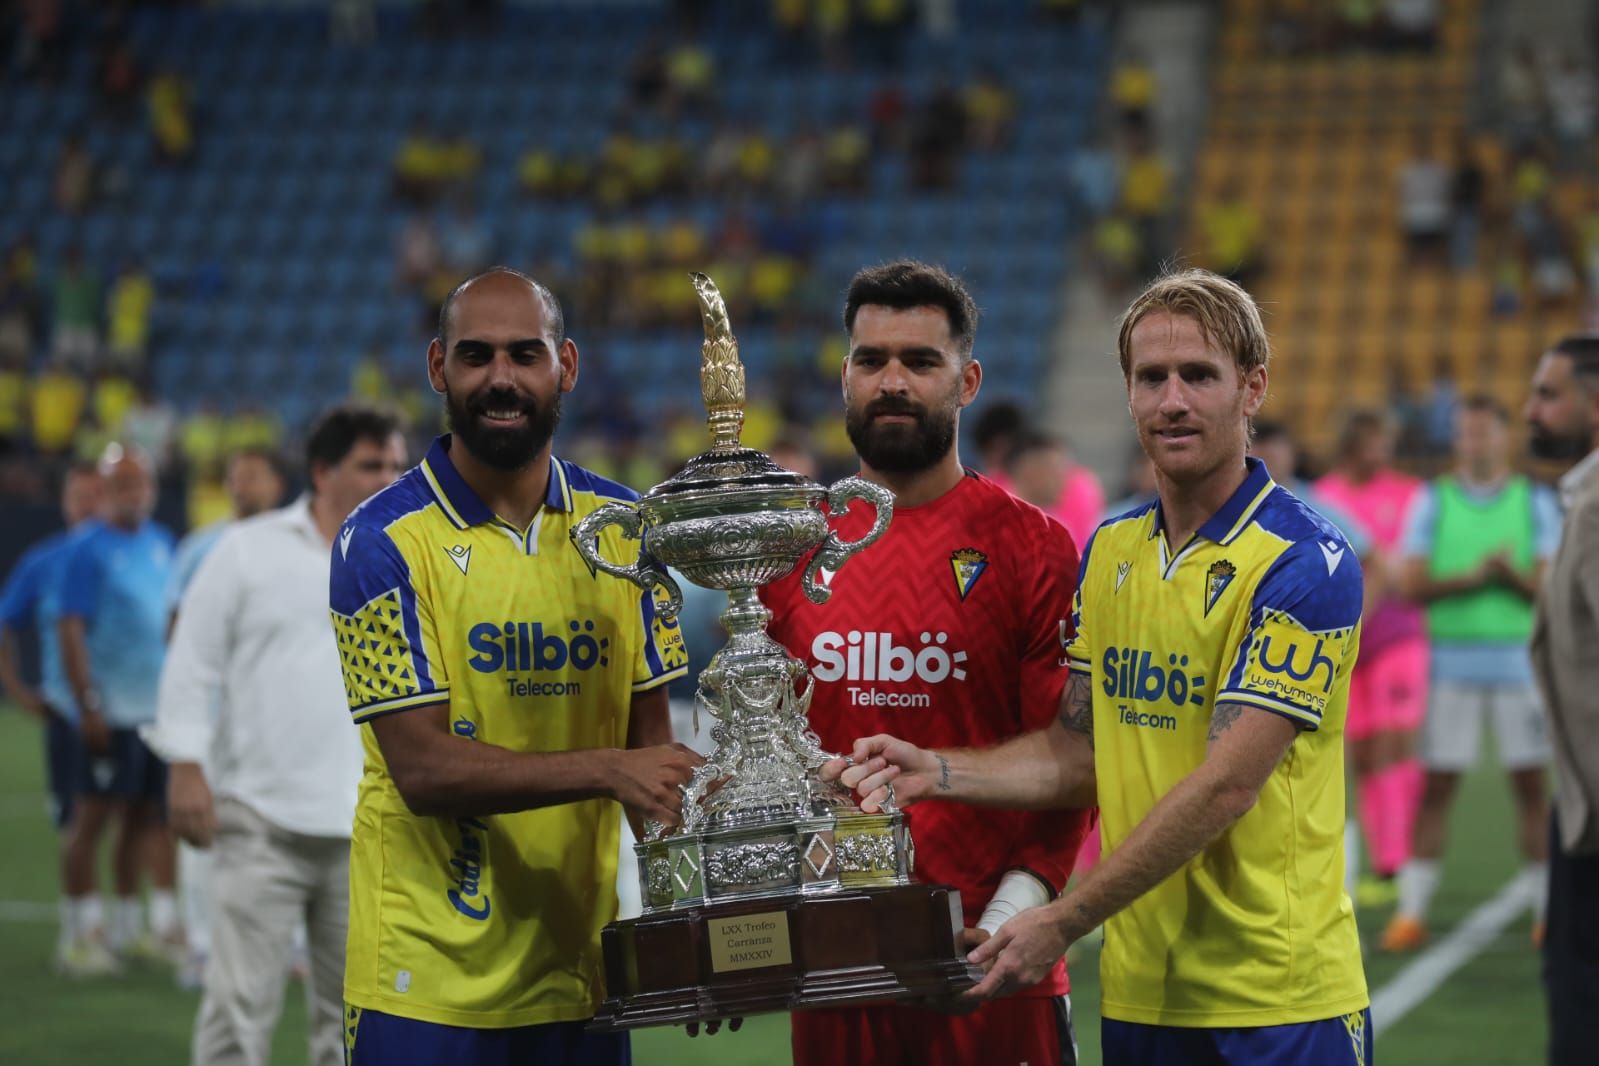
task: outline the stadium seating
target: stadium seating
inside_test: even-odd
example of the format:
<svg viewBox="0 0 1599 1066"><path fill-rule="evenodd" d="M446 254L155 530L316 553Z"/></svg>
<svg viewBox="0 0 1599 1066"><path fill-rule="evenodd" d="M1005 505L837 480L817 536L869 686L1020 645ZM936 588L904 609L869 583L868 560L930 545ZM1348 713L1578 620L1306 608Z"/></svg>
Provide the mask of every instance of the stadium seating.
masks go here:
<svg viewBox="0 0 1599 1066"><path fill-rule="evenodd" d="M142 112L117 124L97 116L89 44L74 46L64 83L47 86L0 77L8 114L0 130L0 169L9 175L7 202L0 212L0 247L27 233L36 241L45 277L72 244L82 247L107 275L130 253L153 267L161 293L151 360L160 393L185 410L209 400L226 408L263 389L290 425L343 384L353 360L373 346L409 369L419 357L416 304L393 283L396 233L406 213L390 194L390 162L402 138L418 118L477 142L485 155L475 194L495 236L495 257L521 266L551 260L571 268L573 236L592 214L583 202L528 202L516 187L515 161L529 144L593 153L627 109L625 73L630 59L651 36L670 37L670 4L507 6L492 34L428 38L414 6L380 7L378 40L366 48L329 44L325 14L314 9L134 8L128 33L146 71L170 67L186 78L195 110L196 154L181 168L157 163ZM1015 391L1034 389L1044 372L1074 222L1061 186L1070 156L1086 135L1099 104L1108 49L1105 26L1044 23L1030 0L965 1L958 40L914 36L897 80L913 107L939 82L959 86L985 65L1006 72L1018 106L1013 138L1003 150L964 158L956 189L937 193L907 193L903 154L873 158L869 198L828 195L810 207L825 238L815 262L823 287L833 293L863 264L907 252L940 261L967 275L988 315L980 344L992 377ZM765 4L713 5L701 37L716 59L720 107L776 136L847 113L857 117L886 75L863 63L839 71L817 63L773 70ZM62 218L50 205L50 175L64 137L80 128L99 163L125 175L125 188L81 218ZM600 334L575 321L577 335L625 374L659 363L660 335ZM755 377L770 358L770 336L737 322ZM692 365L697 321L688 316L670 351ZM686 370L657 380L682 383L677 399L694 395L695 375ZM680 126L703 145L710 122L691 115ZM685 210L714 222L718 205L702 197ZM198 272L220 270L221 287L190 285Z"/></svg>
<svg viewBox="0 0 1599 1066"><path fill-rule="evenodd" d="M1301 428L1305 444L1322 451L1336 433L1338 412L1354 404L1386 406L1399 382L1416 391L1429 384L1441 362L1464 390L1485 389L1507 397L1523 396L1531 364L1547 343L1573 326L1573 316L1528 306L1503 318L1491 314L1489 266L1466 271L1408 266L1398 214L1398 175L1422 131L1433 151L1448 159L1458 131L1471 128L1470 103L1479 71L1479 0L1451 0L1443 5L1438 47L1430 53L1283 56L1265 43L1270 5L1261 0L1227 0L1215 68L1210 130L1197 159L1193 214L1232 187L1259 206L1269 239L1267 273L1253 286L1265 309L1276 352L1272 412ZM1557 194L1568 202L1583 191L1572 181ZM1201 243L1196 232L1187 243L1196 250Z"/></svg>

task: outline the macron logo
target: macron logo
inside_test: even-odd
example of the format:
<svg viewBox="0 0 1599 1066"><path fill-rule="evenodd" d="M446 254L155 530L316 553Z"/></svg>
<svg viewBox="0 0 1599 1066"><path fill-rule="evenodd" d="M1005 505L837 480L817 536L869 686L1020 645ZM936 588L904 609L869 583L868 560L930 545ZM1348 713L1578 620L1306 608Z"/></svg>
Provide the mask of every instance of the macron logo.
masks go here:
<svg viewBox="0 0 1599 1066"><path fill-rule="evenodd" d="M1332 542L1322 542L1319 546L1325 559L1329 575L1334 574L1341 562L1343 555L1343 548Z"/></svg>
<svg viewBox="0 0 1599 1066"><path fill-rule="evenodd" d="M348 546L353 536L354 530L353 526L348 526L341 532L339 540L342 557L347 561L348 553Z"/></svg>

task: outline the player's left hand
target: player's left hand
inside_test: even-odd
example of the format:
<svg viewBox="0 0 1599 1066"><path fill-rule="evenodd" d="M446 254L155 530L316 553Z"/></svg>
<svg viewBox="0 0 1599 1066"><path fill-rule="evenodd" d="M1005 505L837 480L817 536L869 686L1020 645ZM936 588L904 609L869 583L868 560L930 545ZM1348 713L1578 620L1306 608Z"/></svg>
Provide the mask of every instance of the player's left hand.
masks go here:
<svg viewBox="0 0 1599 1066"><path fill-rule="evenodd" d="M823 764L820 773L823 781L837 781L858 795L861 809L867 813L877 813L889 804L904 809L932 795L938 790L944 764L938 754L885 734L855 740L850 756L833 759Z"/></svg>
<svg viewBox="0 0 1599 1066"><path fill-rule="evenodd" d="M1053 905L1026 910L1012 918L968 955L969 961L984 968L987 972L983 980L964 994L965 999L980 1000L999 998L1031 986L1044 978L1076 937L1063 924L1060 912Z"/></svg>

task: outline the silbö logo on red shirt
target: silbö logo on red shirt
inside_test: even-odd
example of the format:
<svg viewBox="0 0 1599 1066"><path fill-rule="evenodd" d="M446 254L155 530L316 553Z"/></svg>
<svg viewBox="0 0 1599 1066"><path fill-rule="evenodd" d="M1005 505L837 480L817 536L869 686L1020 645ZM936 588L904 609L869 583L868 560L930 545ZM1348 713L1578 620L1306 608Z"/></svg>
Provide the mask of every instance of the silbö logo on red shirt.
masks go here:
<svg viewBox="0 0 1599 1066"><path fill-rule="evenodd" d="M847 635L827 630L815 636L810 651L815 664L811 672L817 680L827 682L907 682L915 680L928 684L940 684L948 679L965 680L967 651L946 649L948 634L944 632L922 631L917 647L896 644L893 633L851 631ZM859 706L924 708L931 706L931 695L926 692L893 692L851 684L847 689L852 705Z"/></svg>

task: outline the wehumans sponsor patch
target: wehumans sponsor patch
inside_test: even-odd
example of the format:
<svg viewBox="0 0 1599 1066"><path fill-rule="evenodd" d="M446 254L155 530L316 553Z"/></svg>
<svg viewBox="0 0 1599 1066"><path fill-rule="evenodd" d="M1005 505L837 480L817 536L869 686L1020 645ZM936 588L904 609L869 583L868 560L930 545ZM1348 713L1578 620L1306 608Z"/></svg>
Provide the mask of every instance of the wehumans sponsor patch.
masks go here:
<svg viewBox="0 0 1599 1066"><path fill-rule="evenodd" d="M1309 710L1319 717L1324 713L1336 682L1339 665L1347 654L1351 630L1345 629L1318 633L1307 630L1292 616L1282 612L1268 612L1259 628L1239 687Z"/></svg>

